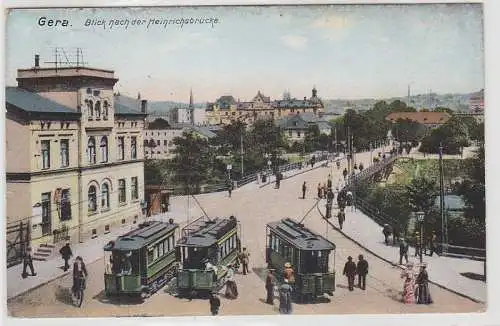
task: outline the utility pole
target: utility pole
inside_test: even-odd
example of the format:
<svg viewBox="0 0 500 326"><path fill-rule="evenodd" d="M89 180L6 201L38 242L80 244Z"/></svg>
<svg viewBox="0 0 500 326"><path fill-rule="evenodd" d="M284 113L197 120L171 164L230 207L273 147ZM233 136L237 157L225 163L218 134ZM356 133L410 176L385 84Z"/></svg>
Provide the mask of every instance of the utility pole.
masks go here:
<svg viewBox="0 0 500 326"><path fill-rule="evenodd" d="M243 159L244 155L243 142L243 130L241 130L240 136L240 140L241 158L241 178L243 178L244 174L244 164Z"/></svg>
<svg viewBox="0 0 500 326"><path fill-rule="evenodd" d="M440 213L442 221L442 239L443 249L443 254L447 249L446 245L448 245L448 235L447 218L445 213L444 192L444 175L442 151L443 149L442 144L440 144L439 151L439 168L440 172L439 175L440 181L439 179L440 185Z"/></svg>

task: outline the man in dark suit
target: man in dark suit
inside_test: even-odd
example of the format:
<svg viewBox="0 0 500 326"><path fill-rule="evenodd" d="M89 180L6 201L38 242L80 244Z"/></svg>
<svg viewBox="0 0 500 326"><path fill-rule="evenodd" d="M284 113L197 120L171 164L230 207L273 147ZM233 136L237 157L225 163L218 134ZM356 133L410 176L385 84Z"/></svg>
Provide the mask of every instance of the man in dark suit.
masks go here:
<svg viewBox="0 0 500 326"><path fill-rule="evenodd" d="M366 276L368 273L368 262L364 259L363 255L359 255L358 258L357 268L358 280L358 287L365 291L366 288Z"/></svg>
<svg viewBox="0 0 500 326"><path fill-rule="evenodd" d="M352 261L352 257L350 256L349 256L344 268L343 273L343 275L347 276L348 282L349 291L353 291L354 284L354 280L356 273L356 264Z"/></svg>
<svg viewBox="0 0 500 326"><path fill-rule="evenodd" d="M23 261L23 270L22 277L25 278L28 276L27 271L27 267L29 267L31 272L32 277L37 275L34 271L32 254L31 252L31 248L27 248L25 254L24 252Z"/></svg>

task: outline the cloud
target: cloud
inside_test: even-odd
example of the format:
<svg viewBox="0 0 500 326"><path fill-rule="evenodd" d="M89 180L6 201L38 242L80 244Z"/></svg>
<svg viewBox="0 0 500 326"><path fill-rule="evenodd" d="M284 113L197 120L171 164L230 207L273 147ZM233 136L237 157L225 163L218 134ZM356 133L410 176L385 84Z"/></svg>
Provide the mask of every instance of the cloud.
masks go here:
<svg viewBox="0 0 500 326"><path fill-rule="evenodd" d="M332 15L324 17L322 17L317 19L312 23L312 27L316 28L325 29L331 29L338 30L345 29L351 26L352 25L352 21L346 16Z"/></svg>
<svg viewBox="0 0 500 326"><path fill-rule="evenodd" d="M300 50L304 48L307 44L307 38L297 35L286 35L281 38L281 39L285 45L291 48L296 50Z"/></svg>

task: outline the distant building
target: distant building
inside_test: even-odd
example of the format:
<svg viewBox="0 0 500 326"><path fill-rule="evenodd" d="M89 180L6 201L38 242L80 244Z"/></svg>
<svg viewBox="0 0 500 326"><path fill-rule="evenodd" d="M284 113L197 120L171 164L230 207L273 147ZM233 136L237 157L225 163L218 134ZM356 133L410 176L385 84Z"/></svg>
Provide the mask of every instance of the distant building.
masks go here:
<svg viewBox="0 0 500 326"><path fill-rule="evenodd" d="M321 134L331 135L332 126L328 121L320 119L310 112L302 113L299 112L292 114L275 121L276 125L282 129L289 142L292 143L298 141L304 141L306 133L309 127L313 125L317 125Z"/></svg>
<svg viewBox="0 0 500 326"><path fill-rule="evenodd" d="M451 117L451 115L445 112L394 112L389 114L386 118L386 120L395 123L400 119L405 120L410 120L424 125L430 128L435 128L440 126L446 123Z"/></svg>
<svg viewBox="0 0 500 326"><path fill-rule="evenodd" d="M484 111L484 89L479 90L481 91L472 94L469 98L469 112L474 113L483 113Z"/></svg>
<svg viewBox="0 0 500 326"><path fill-rule="evenodd" d="M287 116L292 113L311 113L318 117L324 110L324 106L322 101L317 95L317 90L313 87L312 95L308 100L305 96L302 101L291 97L287 92L282 100L271 101L271 99L259 91L255 97L249 102L244 102L236 101L233 96L222 96L214 103L209 103L206 110L208 124L220 124L224 125L229 124L233 121L241 121L251 125L258 119L278 119Z"/></svg>
<svg viewBox="0 0 500 326"><path fill-rule="evenodd" d="M189 124L169 124L166 120L159 118L149 124L147 129L143 130L144 148L144 155L146 159L172 159L175 155L174 151L175 149L174 138L183 136L184 132L193 132L198 136L207 139L215 138L215 133L211 131L208 127L196 126Z"/></svg>
<svg viewBox="0 0 500 326"><path fill-rule="evenodd" d="M117 79L113 71L84 67L40 68L39 56L35 56L35 66L29 69L19 69L17 73L18 86L6 88L6 135L7 223L30 222L31 246L49 243L56 244L67 236L76 242L103 234L123 224L135 222L141 215L141 202L144 198L144 174L142 133L147 113L147 104L145 100L125 104L112 92Z"/></svg>

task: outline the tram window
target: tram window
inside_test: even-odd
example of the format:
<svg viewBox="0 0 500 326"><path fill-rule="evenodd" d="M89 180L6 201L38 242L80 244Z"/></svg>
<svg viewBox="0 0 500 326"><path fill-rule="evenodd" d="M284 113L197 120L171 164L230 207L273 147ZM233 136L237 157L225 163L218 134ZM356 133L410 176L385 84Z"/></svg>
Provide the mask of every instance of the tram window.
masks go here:
<svg viewBox="0 0 500 326"><path fill-rule="evenodd" d="M112 252L108 251L106 251L104 252L105 270L105 274L109 274L108 275L113 273L113 257Z"/></svg>
<svg viewBox="0 0 500 326"><path fill-rule="evenodd" d="M226 254L228 254L230 252L229 243L228 241L225 242L225 246Z"/></svg>
<svg viewBox="0 0 500 326"><path fill-rule="evenodd" d="M222 259L224 257L223 252L223 247L221 246L219 250L220 252L220 259Z"/></svg>
<svg viewBox="0 0 500 326"><path fill-rule="evenodd" d="M124 253L120 255L120 265L119 272L124 275L130 275L137 272L137 258L138 258L137 254L134 254L130 251ZM134 267L135 264L135 269Z"/></svg>
<svg viewBox="0 0 500 326"><path fill-rule="evenodd" d="M149 263L153 262L154 258L154 249L152 248L148 250L148 263Z"/></svg>
<svg viewBox="0 0 500 326"><path fill-rule="evenodd" d="M163 241L159 243L158 246L158 251L159 251L158 253L159 257L163 256L164 252L164 243Z"/></svg>
<svg viewBox="0 0 500 326"><path fill-rule="evenodd" d="M168 243L169 245L168 244L169 252L173 247L174 249L174 236L170 236L168 239Z"/></svg>
<svg viewBox="0 0 500 326"><path fill-rule="evenodd" d="M158 246L155 246L153 252L153 260L156 260L158 258L158 254L159 250Z"/></svg>
<svg viewBox="0 0 500 326"><path fill-rule="evenodd" d="M322 254L321 256L321 251L318 251L318 258L321 258Z"/></svg>

